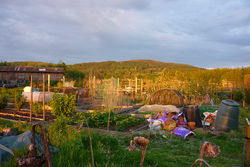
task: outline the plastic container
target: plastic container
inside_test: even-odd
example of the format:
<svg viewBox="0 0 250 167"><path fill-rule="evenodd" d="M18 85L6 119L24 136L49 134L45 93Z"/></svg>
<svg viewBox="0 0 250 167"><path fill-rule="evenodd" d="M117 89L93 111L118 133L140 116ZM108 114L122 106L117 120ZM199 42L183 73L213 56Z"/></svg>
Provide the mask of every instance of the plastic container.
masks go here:
<svg viewBox="0 0 250 167"><path fill-rule="evenodd" d="M194 122L197 124L194 126L198 127L202 127L201 117L200 112L200 110L199 110L197 105L186 105L183 110L183 112L188 123L189 122Z"/></svg>
<svg viewBox="0 0 250 167"><path fill-rule="evenodd" d="M194 122L188 122L188 125L190 130L194 130L195 128L196 123Z"/></svg>
<svg viewBox="0 0 250 167"><path fill-rule="evenodd" d="M250 139L250 125L247 125L246 130L246 138Z"/></svg>
<svg viewBox="0 0 250 167"><path fill-rule="evenodd" d="M240 105L236 102L232 100L223 100L218 110L218 112L215 121L215 126L216 130L223 131L237 130L238 129L239 117L239 107Z"/></svg>

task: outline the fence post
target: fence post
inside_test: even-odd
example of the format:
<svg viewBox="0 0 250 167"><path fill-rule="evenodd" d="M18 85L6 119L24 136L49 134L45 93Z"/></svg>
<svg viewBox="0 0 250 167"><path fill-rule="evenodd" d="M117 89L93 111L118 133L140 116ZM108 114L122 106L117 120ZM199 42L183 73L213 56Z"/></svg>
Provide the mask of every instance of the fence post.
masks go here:
<svg viewBox="0 0 250 167"><path fill-rule="evenodd" d="M30 84L31 90L30 94L31 92L30 97L30 123L32 120L32 113L33 99L33 78L31 74L30 79Z"/></svg>
<svg viewBox="0 0 250 167"><path fill-rule="evenodd" d="M43 72L43 120L45 121L46 120L45 115L45 75Z"/></svg>
<svg viewBox="0 0 250 167"><path fill-rule="evenodd" d="M138 86L137 88L138 84L137 81L137 77L135 77L135 95L137 95L137 90Z"/></svg>
<svg viewBox="0 0 250 167"><path fill-rule="evenodd" d="M48 74L48 92L50 92L50 74Z"/></svg>

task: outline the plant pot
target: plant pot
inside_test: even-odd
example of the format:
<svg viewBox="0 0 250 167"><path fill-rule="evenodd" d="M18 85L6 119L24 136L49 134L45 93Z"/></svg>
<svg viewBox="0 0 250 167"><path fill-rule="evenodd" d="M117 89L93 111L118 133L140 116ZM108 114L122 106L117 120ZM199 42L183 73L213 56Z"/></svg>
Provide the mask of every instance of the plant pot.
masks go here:
<svg viewBox="0 0 250 167"><path fill-rule="evenodd" d="M188 122L188 128L189 126L190 130L194 130L195 128L196 123L194 122Z"/></svg>

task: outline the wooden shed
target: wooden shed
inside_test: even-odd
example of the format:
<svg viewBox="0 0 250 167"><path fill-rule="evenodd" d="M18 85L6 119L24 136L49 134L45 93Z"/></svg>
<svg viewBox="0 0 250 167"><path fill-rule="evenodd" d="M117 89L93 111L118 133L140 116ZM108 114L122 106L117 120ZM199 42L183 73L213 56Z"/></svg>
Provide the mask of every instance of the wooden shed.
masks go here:
<svg viewBox="0 0 250 167"><path fill-rule="evenodd" d="M64 68L58 67L25 67L7 66L0 66L0 80L3 81L27 81L29 80L31 75L33 76L33 80L42 80L42 75L40 74L50 74L50 80L54 80L57 81L61 80L63 76L65 71Z"/></svg>

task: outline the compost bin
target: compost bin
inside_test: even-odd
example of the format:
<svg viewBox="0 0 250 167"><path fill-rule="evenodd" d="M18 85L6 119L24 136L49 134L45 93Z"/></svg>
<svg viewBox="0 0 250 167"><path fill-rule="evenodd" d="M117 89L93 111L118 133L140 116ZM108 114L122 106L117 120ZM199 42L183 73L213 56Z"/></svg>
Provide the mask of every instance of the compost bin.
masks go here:
<svg viewBox="0 0 250 167"><path fill-rule="evenodd" d="M232 100L223 100L219 108L216 118L215 122L215 126L216 130L222 131L237 130L238 128L239 111L239 107L240 105L236 102Z"/></svg>

